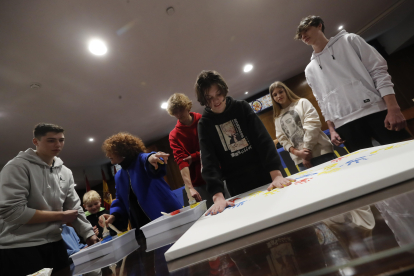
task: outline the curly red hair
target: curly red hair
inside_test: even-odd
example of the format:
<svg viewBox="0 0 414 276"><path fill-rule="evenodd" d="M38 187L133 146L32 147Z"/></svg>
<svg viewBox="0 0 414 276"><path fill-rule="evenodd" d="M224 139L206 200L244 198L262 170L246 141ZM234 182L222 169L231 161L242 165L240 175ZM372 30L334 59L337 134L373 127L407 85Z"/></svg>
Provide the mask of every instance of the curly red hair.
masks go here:
<svg viewBox="0 0 414 276"><path fill-rule="evenodd" d="M104 141L102 148L105 154L110 153L125 157L135 156L142 152L146 152L146 148L142 140L138 137L126 132L120 132L120 133L113 135Z"/></svg>

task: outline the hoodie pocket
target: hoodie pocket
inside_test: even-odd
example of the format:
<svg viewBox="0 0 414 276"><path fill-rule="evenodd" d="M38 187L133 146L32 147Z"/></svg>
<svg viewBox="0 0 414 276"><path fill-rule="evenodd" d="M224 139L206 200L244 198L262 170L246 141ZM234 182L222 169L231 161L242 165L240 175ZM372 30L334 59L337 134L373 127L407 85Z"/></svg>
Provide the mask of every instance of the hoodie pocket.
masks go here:
<svg viewBox="0 0 414 276"><path fill-rule="evenodd" d="M344 84L338 87L334 90L329 93L324 99L325 106L324 110L328 116L327 117L332 120L342 118L372 104L381 100L381 97L375 93L369 90L359 80L355 80Z"/></svg>

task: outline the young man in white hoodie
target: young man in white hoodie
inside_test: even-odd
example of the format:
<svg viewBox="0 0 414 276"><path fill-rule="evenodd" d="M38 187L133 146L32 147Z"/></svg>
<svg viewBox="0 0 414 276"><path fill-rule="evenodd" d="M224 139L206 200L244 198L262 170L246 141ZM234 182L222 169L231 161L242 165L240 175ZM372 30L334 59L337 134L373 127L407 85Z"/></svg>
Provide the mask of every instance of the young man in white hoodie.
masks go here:
<svg viewBox="0 0 414 276"><path fill-rule="evenodd" d="M381 144L391 144L411 137L405 130L406 124L405 119L396 100L390 76L387 71L387 63L381 55L361 37L355 34L351 34L343 30L329 40L324 36L324 21L318 16L308 16L301 21L297 29L295 39L301 40L306 44L312 46L314 51L310 62L305 69L305 73L308 84L312 89L327 123L330 131L332 143L338 146L343 143L350 152L373 146L371 141L372 137Z"/></svg>
<svg viewBox="0 0 414 276"><path fill-rule="evenodd" d="M72 172L65 166L60 158L56 157L62 149L65 141L63 128L50 124L38 124L34 130L33 144L36 146L36 150L30 149L20 153L5 165L0 174L0 275L24 275L31 274L43 268L53 268L55 272L68 265L68 258L63 240L61 236L61 225L70 221L79 235L90 245L98 242L91 225L85 217L80 200L75 190Z"/></svg>

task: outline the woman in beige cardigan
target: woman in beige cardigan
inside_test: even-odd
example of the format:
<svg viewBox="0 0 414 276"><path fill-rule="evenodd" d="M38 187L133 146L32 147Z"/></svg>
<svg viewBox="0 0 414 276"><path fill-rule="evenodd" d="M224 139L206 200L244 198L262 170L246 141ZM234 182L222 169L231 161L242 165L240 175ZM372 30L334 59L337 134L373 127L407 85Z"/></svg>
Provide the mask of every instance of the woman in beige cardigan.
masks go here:
<svg viewBox="0 0 414 276"><path fill-rule="evenodd" d="M273 105L273 116L275 121L276 137L285 150L289 152L292 159L301 171L306 169L326 162L336 158L333 152L333 146L327 136L321 129L321 123L318 114L312 104L307 99L299 97L290 90L285 84L277 81L270 86L269 90Z"/></svg>

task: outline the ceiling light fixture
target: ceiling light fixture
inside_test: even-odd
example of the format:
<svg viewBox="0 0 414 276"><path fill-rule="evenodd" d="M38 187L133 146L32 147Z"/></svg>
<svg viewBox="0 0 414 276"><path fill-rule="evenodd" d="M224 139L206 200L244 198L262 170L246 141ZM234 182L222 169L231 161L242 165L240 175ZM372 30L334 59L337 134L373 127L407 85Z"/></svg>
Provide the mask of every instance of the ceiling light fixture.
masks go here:
<svg viewBox="0 0 414 276"><path fill-rule="evenodd" d="M41 84L36 82L32 83L31 83L29 87L32 89L37 89L41 88Z"/></svg>
<svg viewBox="0 0 414 276"><path fill-rule="evenodd" d="M248 72L249 72L253 69L253 65L249 64L247 64L246 66L245 64L243 71L247 73Z"/></svg>
<svg viewBox="0 0 414 276"><path fill-rule="evenodd" d="M168 105L168 104L169 103L166 102L162 103L161 107L162 109L166 109Z"/></svg>
<svg viewBox="0 0 414 276"><path fill-rule="evenodd" d="M344 29L343 28L342 24L341 26L339 26L338 30Z"/></svg>
<svg viewBox="0 0 414 276"><path fill-rule="evenodd" d="M176 12L175 11L174 7L169 7L166 9L166 13L171 16L172 15Z"/></svg>
<svg viewBox="0 0 414 276"><path fill-rule="evenodd" d="M245 94L248 94L250 92L246 91Z"/></svg>
<svg viewBox="0 0 414 276"><path fill-rule="evenodd" d="M106 54L107 52L107 48L105 44L102 40L96 39L92 39L89 43L88 48L89 50L92 54L100 56Z"/></svg>
<svg viewBox="0 0 414 276"><path fill-rule="evenodd" d="M94 141L94 138L89 138L89 141L92 142Z"/></svg>

